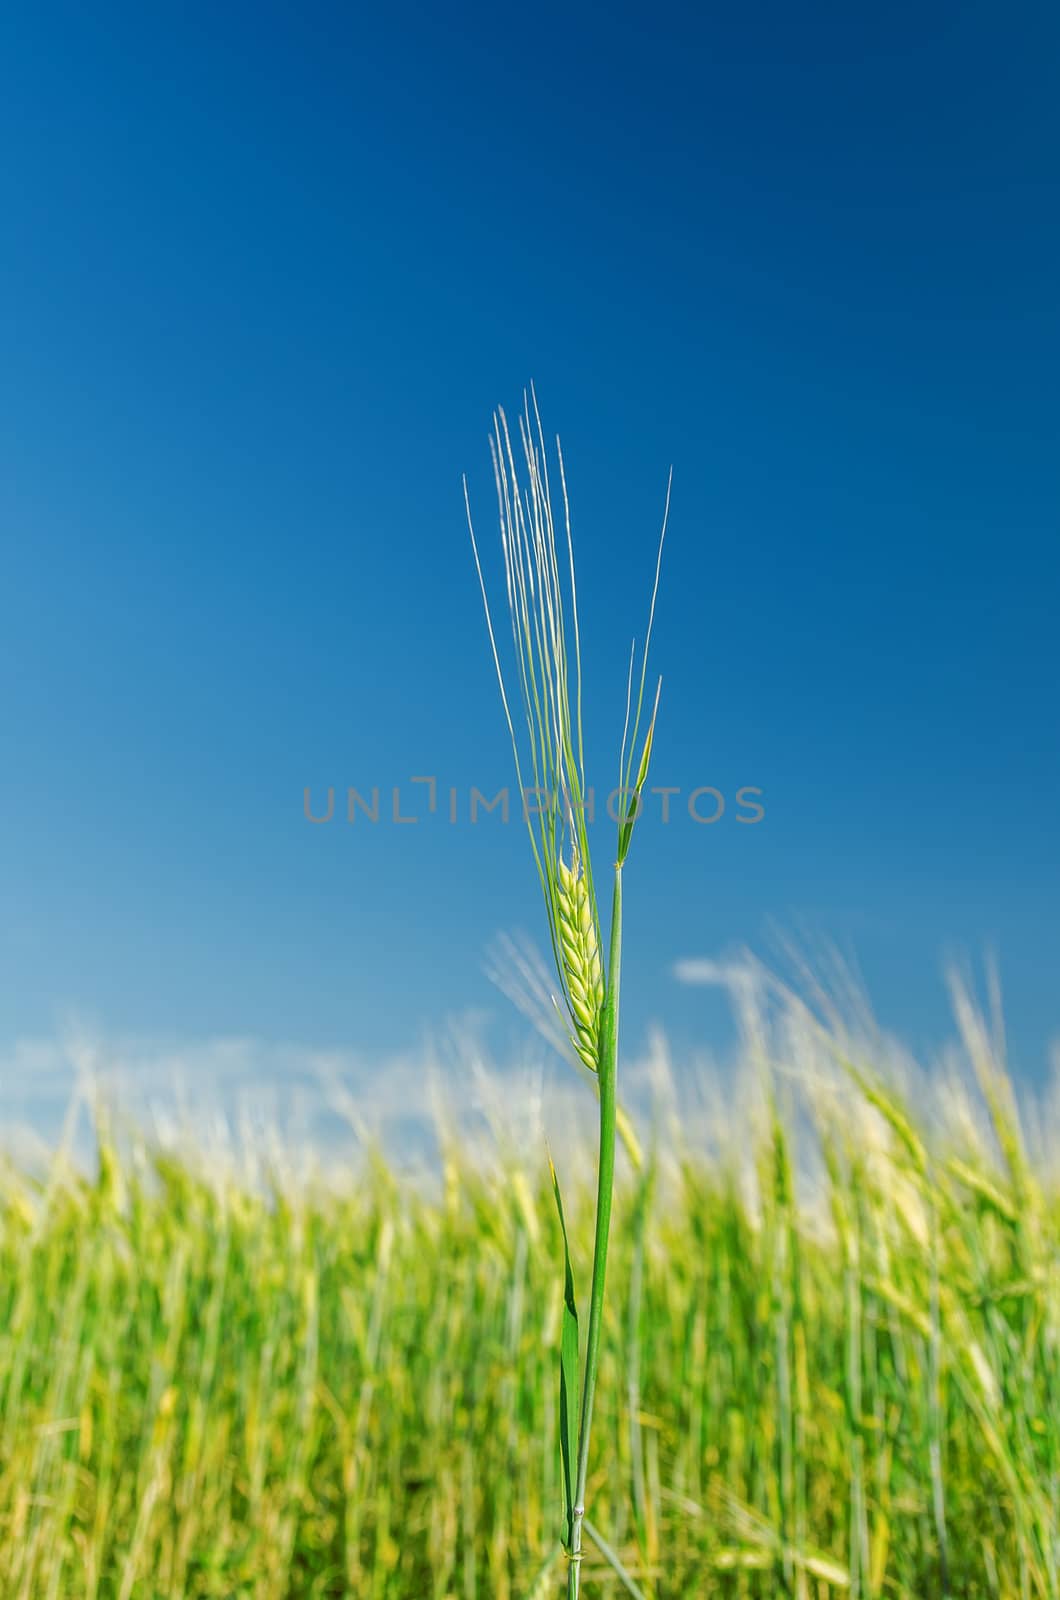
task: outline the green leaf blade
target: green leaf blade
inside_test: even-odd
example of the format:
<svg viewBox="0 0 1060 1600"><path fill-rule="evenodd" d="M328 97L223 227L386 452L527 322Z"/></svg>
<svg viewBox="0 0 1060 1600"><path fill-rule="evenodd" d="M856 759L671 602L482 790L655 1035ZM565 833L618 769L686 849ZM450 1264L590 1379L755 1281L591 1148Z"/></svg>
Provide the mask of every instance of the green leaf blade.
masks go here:
<svg viewBox="0 0 1060 1600"><path fill-rule="evenodd" d="M558 1176L550 1156L549 1164L563 1241L564 1255L564 1284L560 1358L560 1432L564 1487L566 1525L563 1542L565 1550L570 1551L573 1533L574 1503L574 1486L577 1460L579 1335L576 1301L568 1238Z"/></svg>

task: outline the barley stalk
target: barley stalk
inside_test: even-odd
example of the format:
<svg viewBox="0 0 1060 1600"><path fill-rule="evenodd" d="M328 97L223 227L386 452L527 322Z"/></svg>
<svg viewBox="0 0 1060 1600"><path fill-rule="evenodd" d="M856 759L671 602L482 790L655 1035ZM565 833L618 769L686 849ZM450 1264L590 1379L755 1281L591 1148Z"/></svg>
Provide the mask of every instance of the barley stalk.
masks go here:
<svg viewBox="0 0 1060 1600"><path fill-rule="evenodd" d="M525 774L552 803L524 812L544 899L554 959L570 1018L570 1041L579 1059L595 1074L600 1104L596 1211L590 1305L577 1429L573 1417L578 1379L578 1327L574 1284L557 1177L553 1177L564 1242L564 1304L560 1372L560 1414L566 1517L563 1543L568 1556L568 1600L579 1595L591 1425L599 1357L614 1180L617 1109L616 1083L622 926L622 869L629 850L652 751L658 693L633 777L669 498L669 486L632 727L630 721L636 650L631 653L619 770L627 806L619 821L608 964L605 972L586 824L580 635L570 512L562 450L556 440L564 516L569 594L561 576L544 437L532 388L517 427L527 481L522 483L504 410L495 412L491 445L521 718L518 736L501 664L465 483L465 503L493 658L521 791L526 792Z"/></svg>

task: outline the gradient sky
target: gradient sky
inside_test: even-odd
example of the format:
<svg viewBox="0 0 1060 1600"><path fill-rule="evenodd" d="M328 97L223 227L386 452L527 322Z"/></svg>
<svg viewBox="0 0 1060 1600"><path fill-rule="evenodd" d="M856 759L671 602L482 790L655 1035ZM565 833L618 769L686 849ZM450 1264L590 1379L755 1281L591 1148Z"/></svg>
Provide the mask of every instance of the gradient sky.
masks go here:
<svg viewBox="0 0 1060 1600"><path fill-rule="evenodd" d="M674 981L673 963L750 945L768 958L777 929L852 951L884 1022L920 1043L947 1029L941 969L948 957L998 952L1016 1063L1035 1073L1060 1017L1058 378L1060 367L1060 14L1043 5L568 8L281 6L9 6L0 19L0 286L1 1042L50 1035L73 1013L113 1030L191 1039L228 1035L400 1051L455 1013L510 1015L482 972L483 951L500 929L544 930L524 837L517 826L306 824L302 790L405 786L414 773L491 792L512 776L462 510L465 469L492 579L500 577L487 437L491 408L535 381L547 429L563 436L577 543L592 773L605 783L617 762L629 638L643 629L668 468L675 480L654 655L664 681L654 781L719 787L731 806L717 826L645 826L627 871L627 1039L658 1017L680 1038L710 1037L721 1024L717 999ZM765 821L737 826L732 801L741 784L763 789Z"/></svg>

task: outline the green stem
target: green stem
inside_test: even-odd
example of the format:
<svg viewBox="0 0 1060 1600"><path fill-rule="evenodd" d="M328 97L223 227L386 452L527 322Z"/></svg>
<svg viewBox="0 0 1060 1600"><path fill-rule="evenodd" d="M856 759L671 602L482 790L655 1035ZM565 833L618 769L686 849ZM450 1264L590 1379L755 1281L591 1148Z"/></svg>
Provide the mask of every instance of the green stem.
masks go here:
<svg viewBox="0 0 1060 1600"><path fill-rule="evenodd" d="M598 1367L614 1179L616 1133L616 1087L622 924L622 866L616 863L613 896L607 990L602 1016L600 1054L598 1067L600 1116L597 1200L591 1296L580 1423L578 1457L568 1581L568 1600L578 1600L580 1577L581 1551L592 1413Z"/></svg>

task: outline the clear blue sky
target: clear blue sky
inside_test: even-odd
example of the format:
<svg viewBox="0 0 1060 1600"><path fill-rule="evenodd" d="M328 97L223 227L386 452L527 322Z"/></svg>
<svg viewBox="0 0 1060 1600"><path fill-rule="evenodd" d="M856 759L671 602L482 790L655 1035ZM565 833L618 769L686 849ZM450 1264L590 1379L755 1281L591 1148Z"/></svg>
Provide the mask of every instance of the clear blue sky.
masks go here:
<svg viewBox="0 0 1060 1600"><path fill-rule="evenodd" d="M192 1037L222 1033L402 1049L451 1012L505 1008L480 971L484 947L500 928L542 929L535 882L518 827L307 825L302 789L389 786L426 773L463 790L507 782L509 761L462 515L464 469L496 577L489 413L535 379L547 426L565 442L580 567L592 757L602 782L615 764L630 634L642 630L667 469L676 471L654 659L665 680L654 773L660 783L764 790L765 822L644 829L628 871L630 1038L656 1016L688 1039L717 1027L715 1001L673 982L672 964L804 925L855 950L883 1020L919 1041L945 1031L940 965L949 953L999 951L1016 1054L1033 1071L1058 1020L1060 363L1060 19L1054 7L964 5L554 8L256 5L9 6L0 20L0 285L1 1039L49 1033L73 1009L116 1029Z"/></svg>

